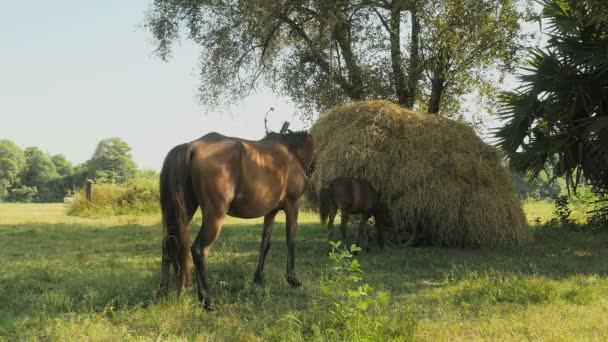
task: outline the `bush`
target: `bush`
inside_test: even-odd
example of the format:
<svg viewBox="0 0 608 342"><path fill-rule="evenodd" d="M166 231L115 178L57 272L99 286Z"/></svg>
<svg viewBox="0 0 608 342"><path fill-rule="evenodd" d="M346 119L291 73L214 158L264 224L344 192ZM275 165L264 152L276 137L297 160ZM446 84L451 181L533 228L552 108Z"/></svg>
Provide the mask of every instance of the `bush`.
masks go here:
<svg viewBox="0 0 608 342"><path fill-rule="evenodd" d="M383 315L388 308L389 294L384 291L378 291L368 284L363 282L364 272L358 260L354 258L354 254L362 250L354 244L348 249L339 242L330 242L331 248L329 256L332 261L333 271L326 280L321 283L321 289L325 295L337 297L333 307L329 309L331 316L315 329L324 339L342 341L413 341L418 323L410 317L405 319L387 321Z"/></svg>
<svg viewBox="0 0 608 342"><path fill-rule="evenodd" d="M92 202L86 200L84 189L81 189L69 207L68 214L75 216L123 215L128 214L142 214L155 213L159 211L159 185L157 179L141 178L124 185L108 184L94 184Z"/></svg>

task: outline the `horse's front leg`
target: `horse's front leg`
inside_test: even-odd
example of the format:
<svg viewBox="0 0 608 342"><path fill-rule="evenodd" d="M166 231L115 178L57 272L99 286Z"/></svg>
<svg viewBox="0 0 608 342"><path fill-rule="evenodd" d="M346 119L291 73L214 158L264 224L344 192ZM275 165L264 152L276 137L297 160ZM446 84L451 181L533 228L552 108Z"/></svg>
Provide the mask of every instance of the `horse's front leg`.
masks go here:
<svg viewBox="0 0 608 342"><path fill-rule="evenodd" d="M214 310L215 306L211 297L209 294L209 289L206 272L206 260L212 243L216 239L220 232L223 220L225 214L216 212L204 211L203 214L203 223L195 241L191 248L193 261L195 265L197 278L197 288L199 301L203 303L204 308L208 310Z"/></svg>
<svg viewBox="0 0 608 342"><path fill-rule="evenodd" d="M286 205L285 211L286 217L286 240L288 252L287 261L287 268L286 277L289 284L294 288L300 287L302 284L297 278L294 271L295 263L295 241L296 237L297 227L298 214L299 210L297 201L292 202L288 201Z"/></svg>
<svg viewBox="0 0 608 342"><path fill-rule="evenodd" d="M343 242L346 243L347 234L347 230L349 221L350 213L347 211L343 210L342 212L340 228L342 239Z"/></svg>
<svg viewBox="0 0 608 342"><path fill-rule="evenodd" d="M360 223L359 228L357 233L356 244L359 247L363 250L368 251L367 247L368 243L368 231L367 222L370 216L369 214L362 214Z"/></svg>
<svg viewBox="0 0 608 342"><path fill-rule="evenodd" d="M385 227L381 225L380 226L376 220L376 226L377 240L378 246L380 250L384 250L386 239L385 231Z"/></svg>
<svg viewBox="0 0 608 342"><path fill-rule="evenodd" d="M255 283L259 285L263 285L264 281L263 271L264 269L265 259L270 248L270 243L273 226L277 212L278 211L273 211L264 217L264 222L262 238L260 248L260 254L259 259L255 273L254 278Z"/></svg>

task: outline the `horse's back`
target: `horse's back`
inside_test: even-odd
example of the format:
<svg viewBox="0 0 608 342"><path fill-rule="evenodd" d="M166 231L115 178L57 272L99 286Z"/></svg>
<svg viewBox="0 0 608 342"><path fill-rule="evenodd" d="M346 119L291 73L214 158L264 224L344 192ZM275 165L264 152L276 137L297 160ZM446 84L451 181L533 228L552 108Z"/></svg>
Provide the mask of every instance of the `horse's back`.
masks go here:
<svg viewBox="0 0 608 342"><path fill-rule="evenodd" d="M372 185L366 180L357 178L345 177L339 177L332 180L328 185L330 189L338 207L342 210L349 211L355 213L371 210L378 196Z"/></svg>
<svg viewBox="0 0 608 342"><path fill-rule="evenodd" d="M191 171L192 182L202 203L223 203L228 206L228 213L233 216L248 218L263 216L278 206L285 194L288 180L287 173L289 168L290 158L284 145L227 137L217 133L210 133L192 142Z"/></svg>

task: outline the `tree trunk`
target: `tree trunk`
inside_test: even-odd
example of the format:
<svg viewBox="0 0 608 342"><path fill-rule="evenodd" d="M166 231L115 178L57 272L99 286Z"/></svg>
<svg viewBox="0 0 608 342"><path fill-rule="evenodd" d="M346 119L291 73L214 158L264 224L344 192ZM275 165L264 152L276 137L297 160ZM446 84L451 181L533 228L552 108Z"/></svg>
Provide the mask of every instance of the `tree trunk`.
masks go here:
<svg viewBox="0 0 608 342"><path fill-rule="evenodd" d="M391 8L391 15L389 28L390 28L389 32L391 53L391 63L395 89L398 101L400 105L410 108L412 107L404 74L402 64L402 59L400 41L400 31L401 7L396 0L394 1Z"/></svg>
<svg viewBox="0 0 608 342"><path fill-rule="evenodd" d="M415 100L421 73L419 53L419 44L420 22L417 14L415 10L411 10L411 15L412 29L411 33L410 56L410 60L408 76L408 89L409 97L404 105L409 108L414 108Z"/></svg>
<svg viewBox="0 0 608 342"><path fill-rule="evenodd" d="M431 82L431 93L428 106L428 114L438 114L440 109L441 99L445 86L445 72L446 62L441 52L440 55L436 62L435 68Z"/></svg>
<svg viewBox="0 0 608 342"><path fill-rule="evenodd" d="M365 92L363 79L360 68L357 62L356 57L352 50L349 34L349 27L344 13L337 14L338 19L334 29L334 37L338 43L341 52L348 70L349 80L352 87L349 96L353 100L365 100Z"/></svg>

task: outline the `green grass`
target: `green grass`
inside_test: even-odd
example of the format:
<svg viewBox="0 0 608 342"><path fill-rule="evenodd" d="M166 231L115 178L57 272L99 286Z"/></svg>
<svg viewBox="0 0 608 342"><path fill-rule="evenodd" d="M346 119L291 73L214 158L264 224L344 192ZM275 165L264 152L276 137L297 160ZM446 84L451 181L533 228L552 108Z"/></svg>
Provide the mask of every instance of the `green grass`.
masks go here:
<svg viewBox="0 0 608 342"><path fill-rule="evenodd" d="M555 205L553 201L546 200L542 201L527 201L522 204L526 214L529 224L534 224L538 219L543 224L549 222L554 217ZM572 211L570 218L574 221L581 224L586 222L588 216L587 211L591 210L591 207L578 203L570 203L569 207Z"/></svg>
<svg viewBox="0 0 608 342"><path fill-rule="evenodd" d="M160 266L160 229L158 215L85 218L66 216L66 206L59 204L0 204L0 340L274 340L329 340L338 338L330 331L343 328L336 325L332 312L344 297L345 288L327 289L332 284L333 265L327 255L326 233L313 214L301 214L298 236L296 270L304 284L303 288L292 290L284 279L286 249L282 215L278 219L274 230L273 243L266 266L266 287L259 288L252 282L261 234L261 220L228 219L208 261L212 292L219 306L218 311L210 313L201 310L193 291L157 304L155 300ZM608 331L608 233L583 233L556 228L534 228L534 243L525 246L492 250L431 248L391 249L382 253L376 251L358 256L364 271L363 282L389 294L389 302L365 317L355 317L350 324L362 326L378 324L383 339L402 340L402 336L412 332L421 340L607 340ZM525 207L531 222L537 215L548 221L552 208L528 203ZM195 232L200 222L199 215L191 227ZM345 339L359 340L358 334Z"/></svg>

